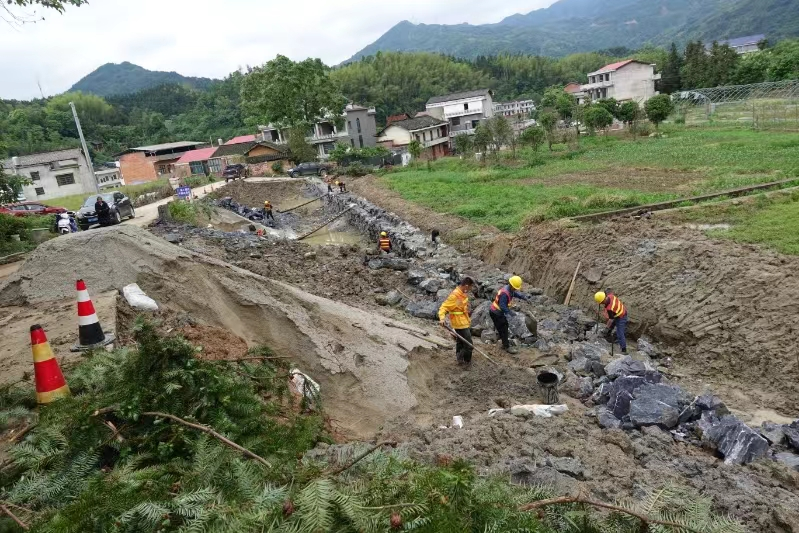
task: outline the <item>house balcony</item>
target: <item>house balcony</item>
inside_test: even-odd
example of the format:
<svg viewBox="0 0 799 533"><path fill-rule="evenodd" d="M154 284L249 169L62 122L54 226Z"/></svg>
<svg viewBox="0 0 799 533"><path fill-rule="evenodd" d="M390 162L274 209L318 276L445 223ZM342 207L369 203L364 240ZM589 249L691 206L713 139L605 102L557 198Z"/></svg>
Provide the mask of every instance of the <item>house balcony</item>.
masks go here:
<svg viewBox="0 0 799 533"><path fill-rule="evenodd" d="M473 109L463 110L463 109L455 111L445 112L443 117L446 119L470 115L482 115L483 111L481 107L481 109Z"/></svg>
<svg viewBox="0 0 799 533"><path fill-rule="evenodd" d="M316 134L305 138L310 143L321 143L334 141L345 138L349 137L349 133L345 131L332 132L334 133L320 135Z"/></svg>
<svg viewBox="0 0 799 533"><path fill-rule="evenodd" d="M600 82L592 83L581 85L581 91L585 91L603 88L609 88L614 85L614 81L602 81Z"/></svg>
<svg viewBox="0 0 799 533"><path fill-rule="evenodd" d="M474 135L476 129L472 127L471 124L466 125L452 126L450 129L450 137L455 137L459 135L465 134L470 135Z"/></svg>
<svg viewBox="0 0 799 533"><path fill-rule="evenodd" d="M435 139L426 141L422 143L424 148L430 148L437 145L445 143L449 141L449 137L440 137Z"/></svg>

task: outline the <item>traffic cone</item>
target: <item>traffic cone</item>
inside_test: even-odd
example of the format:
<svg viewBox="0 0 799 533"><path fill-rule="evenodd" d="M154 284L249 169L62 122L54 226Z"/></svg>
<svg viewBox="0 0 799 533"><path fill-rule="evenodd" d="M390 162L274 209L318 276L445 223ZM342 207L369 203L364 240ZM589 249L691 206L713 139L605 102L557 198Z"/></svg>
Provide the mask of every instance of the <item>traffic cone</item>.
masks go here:
<svg viewBox="0 0 799 533"><path fill-rule="evenodd" d="M77 300L79 332L78 330L79 339L78 343L72 348L72 352L82 351L107 345L114 341L114 336L104 334L85 284L84 280L78 280L76 285L78 296Z"/></svg>
<svg viewBox="0 0 799 533"><path fill-rule="evenodd" d="M56 400L70 395L71 393L48 341L44 329L39 325L34 325L30 327L31 341L31 346L34 363L34 369L37 400L39 404L48 404Z"/></svg>

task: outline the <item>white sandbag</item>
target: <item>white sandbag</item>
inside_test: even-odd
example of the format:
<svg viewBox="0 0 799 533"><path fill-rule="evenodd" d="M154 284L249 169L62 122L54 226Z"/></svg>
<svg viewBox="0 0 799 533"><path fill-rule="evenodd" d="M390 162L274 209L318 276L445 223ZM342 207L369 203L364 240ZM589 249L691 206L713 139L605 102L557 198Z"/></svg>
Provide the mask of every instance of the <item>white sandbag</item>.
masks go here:
<svg viewBox="0 0 799 533"><path fill-rule="evenodd" d="M311 400L318 398L320 387L312 378L295 368L290 371L290 385L293 391L298 394L303 395L306 399Z"/></svg>
<svg viewBox="0 0 799 533"><path fill-rule="evenodd" d="M158 304L151 298L145 294L137 284L133 283L123 287L122 292L129 305L135 309L147 311L158 311Z"/></svg>
<svg viewBox="0 0 799 533"><path fill-rule="evenodd" d="M561 405L516 405L511 408L511 414L518 416L528 416L531 414L546 418L550 418L556 415L561 415L568 411L567 405L563 404Z"/></svg>

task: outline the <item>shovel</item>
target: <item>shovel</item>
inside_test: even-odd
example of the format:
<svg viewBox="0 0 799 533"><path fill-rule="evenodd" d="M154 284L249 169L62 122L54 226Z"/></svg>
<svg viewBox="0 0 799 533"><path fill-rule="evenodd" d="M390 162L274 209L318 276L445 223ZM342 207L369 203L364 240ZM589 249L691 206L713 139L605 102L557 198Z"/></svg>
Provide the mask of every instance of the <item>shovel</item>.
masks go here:
<svg viewBox="0 0 799 533"><path fill-rule="evenodd" d="M476 351L483 356L493 364L496 366L500 366L484 352L478 348L461 336L455 331L446 325L441 326L451 334L454 337L461 340Z"/></svg>

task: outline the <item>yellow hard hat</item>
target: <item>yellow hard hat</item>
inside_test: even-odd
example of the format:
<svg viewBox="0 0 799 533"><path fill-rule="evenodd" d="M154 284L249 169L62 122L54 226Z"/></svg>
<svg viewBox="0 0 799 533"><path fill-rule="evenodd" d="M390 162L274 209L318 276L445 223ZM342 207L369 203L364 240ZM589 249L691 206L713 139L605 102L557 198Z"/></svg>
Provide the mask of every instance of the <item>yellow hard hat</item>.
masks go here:
<svg viewBox="0 0 799 533"><path fill-rule="evenodd" d="M519 290L521 289L522 285L523 282L521 277L517 276L514 276L509 279L509 283L514 289Z"/></svg>
<svg viewBox="0 0 799 533"><path fill-rule="evenodd" d="M384 231L379 234L383 237L386 237L387 235L388 234Z"/></svg>
<svg viewBox="0 0 799 533"><path fill-rule="evenodd" d="M596 303L600 304L604 302L606 298L606 293L601 291L595 294L594 299Z"/></svg>

